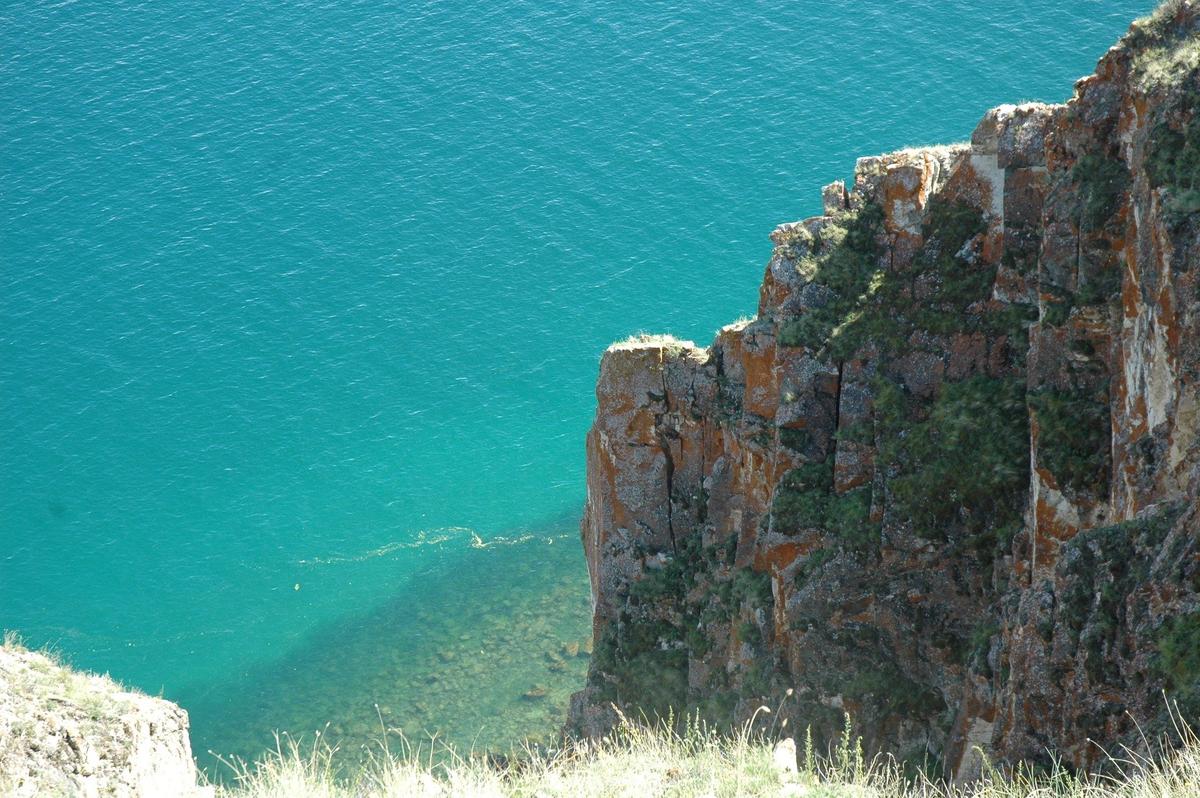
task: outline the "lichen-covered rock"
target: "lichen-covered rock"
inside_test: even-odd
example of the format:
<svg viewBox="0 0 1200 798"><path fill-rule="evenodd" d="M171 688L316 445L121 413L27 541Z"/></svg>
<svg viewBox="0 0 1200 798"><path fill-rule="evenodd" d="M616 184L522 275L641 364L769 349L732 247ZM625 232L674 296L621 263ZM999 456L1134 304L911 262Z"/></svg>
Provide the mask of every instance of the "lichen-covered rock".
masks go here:
<svg viewBox="0 0 1200 798"><path fill-rule="evenodd" d="M743 721L764 701L819 737L837 734L847 712L868 744L964 779L979 771L978 748L999 760L1038 760L1053 750L1081 769L1099 761L1102 745L1138 744L1137 728L1170 733L1161 689L1168 689L1189 721L1200 718L1200 227L1200 13L1196 0L1173 1L1133 27L1063 105L1002 106L987 113L967 143L859 159L852 188L835 183L822 191L824 215L776 228L756 319L722 329L709 349L651 338L611 347L602 360L596 421L588 440L588 500L582 529L595 598L595 650L587 687L572 703L572 724L579 733L600 734L624 711L698 711L716 721Z"/></svg>
<svg viewBox="0 0 1200 798"><path fill-rule="evenodd" d="M182 798L211 794L197 787L197 774L190 748L187 713L172 703L121 688L106 677L81 673L59 665L43 654L8 643L0 648L0 794L17 798L53 796L68 798Z"/></svg>

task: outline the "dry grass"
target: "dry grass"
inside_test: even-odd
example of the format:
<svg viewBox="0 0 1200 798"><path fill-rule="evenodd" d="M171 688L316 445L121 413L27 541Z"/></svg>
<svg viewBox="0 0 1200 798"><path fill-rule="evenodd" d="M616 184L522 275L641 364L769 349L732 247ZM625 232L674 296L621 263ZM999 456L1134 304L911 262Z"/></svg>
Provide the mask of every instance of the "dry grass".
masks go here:
<svg viewBox="0 0 1200 798"><path fill-rule="evenodd" d="M613 343L609 346L609 350L618 349L626 349L662 347L669 350L682 350L696 346L692 341L685 341L668 334L655 334L640 332L631 335L624 339Z"/></svg>
<svg viewBox="0 0 1200 798"><path fill-rule="evenodd" d="M1158 86L1175 83L1200 67L1200 36L1171 35L1170 22L1186 9L1195 14L1198 0L1165 0L1148 16L1134 21L1129 39L1141 47L1134 60L1134 81L1143 91L1149 91Z"/></svg>
<svg viewBox="0 0 1200 798"><path fill-rule="evenodd" d="M460 754L440 745L415 746L388 734L370 761L354 775L342 776L334 763L336 751L321 741L304 745L287 740L253 763L231 762L235 776L230 785L202 788L201 793L222 798L608 798L772 796L806 798L1200 798L1200 738L1180 723L1176 731L1186 743L1181 749L1153 759L1127 751L1113 756L1110 777L1077 777L1061 769L1045 774L1008 774L987 768L979 782L959 789L937 781L905 779L897 762L887 756L866 761L848 726L837 748L822 756L802 739L798 756L794 744L775 745L756 732L753 718L737 736L720 736L700 722L690 722L678 733L670 723L654 727L625 722L614 736L600 741L576 743L552 752L531 749L512 761ZM20 671L7 674L12 699L33 694L59 696L63 702L84 707L97 682L110 686L108 679L70 672L43 655L28 656L15 637L6 636L1 650L25 654ZM39 719L25 707L1 714L31 726L28 730L0 723L0 795L10 795L11 785L6 787L4 745L36 734ZM105 709L93 722L121 729ZM81 738L90 736L85 718Z"/></svg>
<svg viewBox="0 0 1200 798"><path fill-rule="evenodd" d="M427 746L423 752L402 744L400 752L382 751L358 777L339 781L331 764L331 751L321 746L284 745L252 766L241 765L236 785L218 790L226 798L397 798L417 795L426 798L600 798L666 796L689 798L736 796L791 796L795 798L1140 798L1196 798L1200 793L1200 740L1185 730L1189 745L1157 762L1128 752L1112 760L1119 777L1075 777L1063 770L1036 776L1026 774L1006 775L990 769L978 783L959 788L927 780L906 780L895 762L887 758L865 761L858 746L845 744L823 757L802 746L799 758L787 743L777 748L747 732L733 738L721 737L693 724L685 733L627 724L614 737L598 743L577 745L552 754L533 752L517 765L506 766L481 758L451 757L440 765Z"/></svg>

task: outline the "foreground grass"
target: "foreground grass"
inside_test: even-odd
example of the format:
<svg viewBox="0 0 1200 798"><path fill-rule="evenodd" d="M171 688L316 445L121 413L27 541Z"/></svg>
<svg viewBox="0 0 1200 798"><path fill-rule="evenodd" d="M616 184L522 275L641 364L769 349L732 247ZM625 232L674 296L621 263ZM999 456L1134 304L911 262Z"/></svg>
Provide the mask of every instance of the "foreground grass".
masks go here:
<svg viewBox="0 0 1200 798"><path fill-rule="evenodd" d="M483 759L454 757L440 765L429 749L419 752L404 744L400 752L382 751L361 774L348 781L335 778L329 748L284 745L254 765L239 765L236 784L216 791L225 798L502 798L576 798L673 796L691 798L734 796L773 796L796 798L1200 798L1200 741L1190 730L1183 730L1187 744L1157 762L1128 752L1111 760L1116 777L1077 777L1061 770L1042 775L1004 774L988 769L978 783L958 788L940 782L905 779L895 761L883 758L865 762L859 748L845 745L828 756L816 756L802 745L799 757L790 741L775 746L747 732L730 739L694 727L683 733L626 724L614 738L549 754L531 753L513 766Z"/></svg>
<svg viewBox="0 0 1200 798"><path fill-rule="evenodd" d="M395 745L383 745L354 776L342 776L335 764L338 752L324 744L280 743L274 751L252 763L231 763L235 775L230 784L193 788L190 773L151 793L164 798L193 795L215 798L604 798L775 796L784 798L1200 798L1200 739L1181 721L1175 729L1185 745L1154 760L1129 752L1113 755L1108 777L1076 777L1062 770L1040 775L1004 774L986 768L981 781L958 789L936 781L906 779L896 761L883 757L867 762L848 727L836 749L821 757L802 739L799 754L789 739L780 745L749 729L771 727L772 714L764 707L737 736L721 736L695 722L680 733L668 725L653 727L625 722L614 736L598 742L578 743L553 752L530 750L510 760L458 755L444 746L412 746L381 731ZM44 654L31 654L7 634L0 648L0 796L93 795L67 776L77 772L79 756L66 756L51 729L68 729L78 755L78 742L120 758L127 730L124 706L129 702L156 700L123 691L107 678L73 672ZM36 776L38 767L45 778L22 778L21 773Z"/></svg>

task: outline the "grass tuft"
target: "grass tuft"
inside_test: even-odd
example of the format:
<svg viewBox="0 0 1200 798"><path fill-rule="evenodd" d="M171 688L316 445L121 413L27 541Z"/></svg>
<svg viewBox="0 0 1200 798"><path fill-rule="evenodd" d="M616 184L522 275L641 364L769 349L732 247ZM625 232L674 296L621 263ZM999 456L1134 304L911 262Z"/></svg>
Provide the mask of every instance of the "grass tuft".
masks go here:
<svg viewBox="0 0 1200 798"><path fill-rule="evenodd" d="M676 356L687 350L694 349L696 345L691 341L681 340L670 334L655 334L639 332L613 343L608 347L608 351L623 350L631 350L649 348L663 348L669 355Z"/></svg>

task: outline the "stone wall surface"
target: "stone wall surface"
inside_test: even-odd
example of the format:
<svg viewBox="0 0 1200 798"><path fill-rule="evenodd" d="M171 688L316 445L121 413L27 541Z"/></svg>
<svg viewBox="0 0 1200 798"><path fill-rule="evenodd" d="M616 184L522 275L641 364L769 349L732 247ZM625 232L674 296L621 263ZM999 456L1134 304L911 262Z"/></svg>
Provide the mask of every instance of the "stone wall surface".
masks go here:
<svg viewBox="0 0 1200 798"><path fill-rule="evenodd" d="M738 722L764 702L821 737L836 734L847 712L868 745L967 779L978 770L977 747L1000 760L1042 760L1053 750L1080 769L1097 763L1103 745L1138 741L1137 722L1149 733L1170 732L1164 688L1187 718L1200 721L1200 114L1200 13L1197 2L1175 0L1132 27L1065 104L1001 106L986 113L967 143L859 159L851 187L836 182L822 192L824 215L776 228L756 319L723 328L708 349L666 338L637 338L610 348L601 359L596 420L587 440L588 492L582 534L592 580L595 648L588 684L573 700L571 725L578 734L602 734L622 712L698 711L714 720Z"/></svg>

